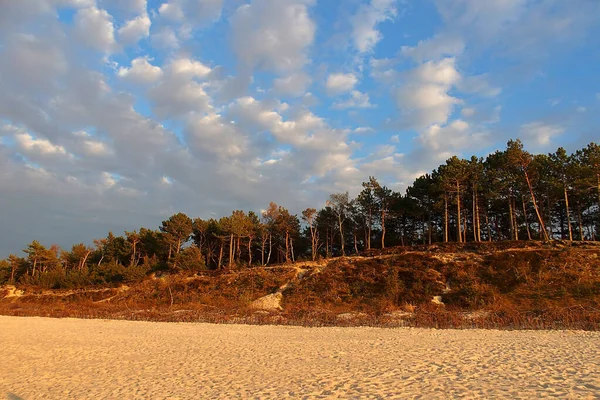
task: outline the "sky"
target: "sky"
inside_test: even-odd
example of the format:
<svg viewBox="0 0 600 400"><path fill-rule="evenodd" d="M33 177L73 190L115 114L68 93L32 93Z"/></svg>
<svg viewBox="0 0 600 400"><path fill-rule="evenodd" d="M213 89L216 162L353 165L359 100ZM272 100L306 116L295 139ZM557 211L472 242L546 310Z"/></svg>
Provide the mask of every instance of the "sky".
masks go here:
<svg viewBox="0 0 600 400"><path fill-rule="evenodd" d="M127 230L158 227L161 221L178 212L201 218L221 217L236 209L259 211L273 201L296 213L307 207L322 208L329 194L349 190L353 196L371 174L394 190L404 190L416 177L434 169L452 155L480 157L504 147L509 138L520 138L531 152L550 152L563 145L570 152L600 138L600 0L23 0L0 0L0 257L19 252L33 239L66 247Z"/></svg>

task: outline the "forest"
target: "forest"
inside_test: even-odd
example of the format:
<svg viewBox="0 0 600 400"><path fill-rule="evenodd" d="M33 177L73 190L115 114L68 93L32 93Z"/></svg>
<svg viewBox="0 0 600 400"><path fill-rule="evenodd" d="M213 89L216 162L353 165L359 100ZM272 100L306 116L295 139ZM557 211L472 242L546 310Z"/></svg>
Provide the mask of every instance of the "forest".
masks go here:
<svg viewBox="0 0 600 400"><path fill-rule="evenodd" d="M549 154L532 154L524 149L521 140L510 140L505 149L481 158L474 156L467 160L454 156L430 173L419 177L402 193L392 191L373 177L362 183L362 191L353 199L348 192L331 194L323 209L308 208L296 216L282 206L271 202L262 214L237 210L222 218L205 220L178 213L165 220L157 230L142 228L116 235L111 232L104 238L95 240L92 247L79 243L66 250L54 245L49 248L34 240L23 249L25 256L11 255L0 263L0 284L32 285L47 288L73 288L94 285L115 285L142 280L148 273L156 271L179 271L226 270L352 255L395 246L429 245L442 242L549 241L553 240L594 241L600 237L600 147L593 142L569 155L562 147Z"/></svg>

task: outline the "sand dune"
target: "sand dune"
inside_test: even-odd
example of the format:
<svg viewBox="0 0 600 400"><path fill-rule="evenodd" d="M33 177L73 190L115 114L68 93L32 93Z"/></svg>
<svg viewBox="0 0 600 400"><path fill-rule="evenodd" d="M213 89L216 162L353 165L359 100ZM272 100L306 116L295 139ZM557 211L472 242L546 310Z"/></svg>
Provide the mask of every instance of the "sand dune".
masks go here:
<svg viewBox="0 0 600 400"><path fill-rule="evenodd" d="M580 332L449 330L354 328L314 328L164 323L63 319L0 317L1 362L0 367L0 395L12 399L180 398L413 398L483 397L522 398L554 397L567 398L595 398L600 395L600 333Z"/></svg>

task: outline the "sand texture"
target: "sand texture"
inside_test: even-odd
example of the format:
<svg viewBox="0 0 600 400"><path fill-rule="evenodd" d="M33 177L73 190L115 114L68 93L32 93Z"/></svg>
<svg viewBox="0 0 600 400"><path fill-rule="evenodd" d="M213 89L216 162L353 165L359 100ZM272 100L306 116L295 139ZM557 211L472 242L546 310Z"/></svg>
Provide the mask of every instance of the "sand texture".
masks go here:
<svg viewBox="0 0 600 400"><path fill-rule="evenodd" d="M125 399L148 398L156 399L247 398L531 398L549 397L570 398L598 398L600 394L600 332L451 330L358 328L315 328L167 323L92 320L0 317L0 395L10 399Z"/></svg>

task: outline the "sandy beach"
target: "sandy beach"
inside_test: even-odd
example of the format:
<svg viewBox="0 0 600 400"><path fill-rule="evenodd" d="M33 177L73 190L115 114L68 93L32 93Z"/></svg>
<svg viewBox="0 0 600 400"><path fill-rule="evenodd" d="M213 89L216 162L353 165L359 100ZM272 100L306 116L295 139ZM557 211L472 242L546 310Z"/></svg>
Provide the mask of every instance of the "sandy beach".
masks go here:
<svg viewBox="0 0 600 400"><path fill-rule="evenodd" d="M313 328L266 326L222 325L38 318L0 317L0 342L2 346L0 369L0 388L2 395L10 399L52 399L145 398L162 399L229 398L452 398L464 396L468 398L530 398L549 397L572 398L597 398L600 394L600 332L451 330L356 328Z"/></svg>

